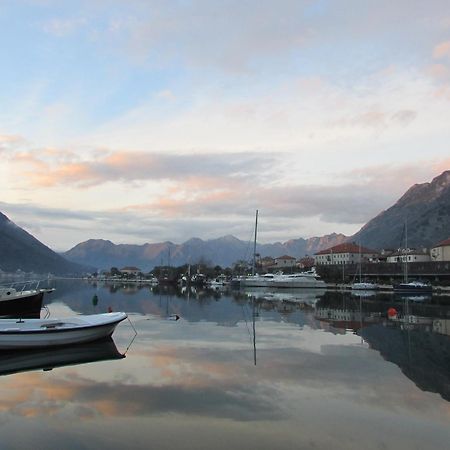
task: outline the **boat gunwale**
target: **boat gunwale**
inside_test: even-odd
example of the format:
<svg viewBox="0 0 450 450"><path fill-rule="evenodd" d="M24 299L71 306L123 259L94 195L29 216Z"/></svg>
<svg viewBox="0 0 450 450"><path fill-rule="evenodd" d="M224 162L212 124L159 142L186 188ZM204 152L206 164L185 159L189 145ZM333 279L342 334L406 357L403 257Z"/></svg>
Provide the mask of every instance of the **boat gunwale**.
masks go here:
<svg viewBox="0 0 450 450"><path fill-rule="evenodd" d="M0 335L31 334L45 334L58 333L77 332L83 330L93 329L107 326L116 325L118 324L127 318L127 313L122 313L119 317L114 319L107 322L92 324L83 325L83 324L78 325L67 328L50 328L44 327L40 329L33 328L31 329L21 329L15 328L0 330ZM27 322L25 320L21 322L14 322L18 324ZM43 320L41 319L28 319L31 320ZM52 325L52 322L49 322L49 325ZM13 326L15 324L10 324Z"/></svg>

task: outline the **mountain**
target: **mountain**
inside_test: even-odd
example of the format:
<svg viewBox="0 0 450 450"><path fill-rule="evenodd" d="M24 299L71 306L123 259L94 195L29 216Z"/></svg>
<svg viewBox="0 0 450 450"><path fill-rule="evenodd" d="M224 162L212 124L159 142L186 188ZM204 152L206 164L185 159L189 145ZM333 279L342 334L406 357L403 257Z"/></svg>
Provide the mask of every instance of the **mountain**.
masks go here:
<svg viewBox="0 0 450 450"><path fill-rule="evenodd" d="M4 214L0 213L0 270L7 272L14 272L20 269L25 272L33 272L43 274L51 273L57 275L80 273L87 269L68 261L61 256L54 252L31 235L8 219Z"/></svg>
<svg viewBox="0 0 450 450"><path fill-rule="evenodd" d="M361 242L364 246L379 249L386 248L397 249L404 245L404 228L407 221L407 228L408 246L417 248L424 247L428 248L450 237L450 170L447 170L428 183L416 184L409 189L393 206L382 212L364 226L360 231L349 239L357 242Z"/></svg>
<svg viewBox="0 0 450 450"><path fill-rule="evenodd" d="M81 264L93 266L102 269L108 269L115 266L119 268L130 265L139 267L142 271L147 271L158 265L169 265L178 266L188 263L193 264L203 262L211 265L230 266L238 260L252 260L253 243L240 240L233 236L229 235L219 238L205 241L198 238L193 238L179 245L169 242L139 245L125 244L114 244L110 241L98 239L82 242L63 254L67 259ZM286 254L295 257L301 257L307 254L311 255L324 248L344 242L348 237L341 234L333 234L322 238L298 239L290 240L284 243L262 244L257 244L257 252L262 256L278 257Z"/></svg>

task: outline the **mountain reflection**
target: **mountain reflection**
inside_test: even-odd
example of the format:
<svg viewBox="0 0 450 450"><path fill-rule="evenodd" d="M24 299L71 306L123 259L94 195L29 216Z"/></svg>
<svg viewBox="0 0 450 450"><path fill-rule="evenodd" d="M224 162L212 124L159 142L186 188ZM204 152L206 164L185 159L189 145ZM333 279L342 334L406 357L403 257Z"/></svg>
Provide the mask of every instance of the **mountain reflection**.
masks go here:
<svg viewBox="0 0 450 450"><path fill-rule="evenodd" d="M395 363L421 390L438 393L444 399L449 400L450 370L448 325L449 307L446 298L424 302L399 298L386 294L363 296L320 291L288 292L175 289L141 285L136 286L101 284L91 285L74 281L59 285L49 309L62 303L74 311L83 313L102 312L109 308L129 312L139 333L125 363L114 367L115 372L128 380L125 384L115 382L113 391L108 391L108 386L93 380L91 387L83 384L77 388L74 398L101 406L103 413L130 414L189 413L240 420L280 419L285 416L285 404L290 402L289 392L293 389L313 390L320 397L328 395L334 398L352 398L358 393L358 402L369 405L374 397L386 408L413 403L418 411L431 409L432 405L423 399L411 399L410 386L400 382L384 361ZM255 322L257 366L253 368L252 322ZM389 307L395 307L398 313L395 319L387 317ZM94 294L99 298L95 305L90 301ZM175 316L181 317L179 321L164 320Z"/></svg>
<svg viewBox="0 0 450 450"><path fill-rule="evenodd" d="M47 305L53 317L78 313L104 312L109 309L126 311L138 334L129 348L134 331L129 322L123 322L114 332L114 342L97 352L71 351L58 356L59 350L31 356L4 358L3 372L12 374L0 378L0 412L9 425L3 442L14 444L24 429L48 444L41 448L66 448L69 440L74 448L82 448L81 442L89 442L99 449L129 446L129 436L133 432L133 448L148 448L149 439L162 449L170 438L170 448L201 448L208 433L215 431L204 448L230 449L230 439L237 435L242 442L233 441L232 448L312 448L311 442L320 442L319 448L355 448L368 437L377 445L371 448L414 448L414 442L427 442L427 448L438 448L448 434L449 409L448 396L448 341L447 328L448 306L442 301L414 302L383 295L368 298L328 292L258 292L155 289L149 286L125 287L57 280L55 295ZM324 425L332 428L333 444L327 439L320 441ZM389 319L387 311L394 306L398 314ZM117 351L129 347L126 358L115 362L124 353ZM216 440L219 433L229 436L222 443ZM255 428L259 430L258 442L254 440ZM59 370L41 371L53 367Z"/></svg>

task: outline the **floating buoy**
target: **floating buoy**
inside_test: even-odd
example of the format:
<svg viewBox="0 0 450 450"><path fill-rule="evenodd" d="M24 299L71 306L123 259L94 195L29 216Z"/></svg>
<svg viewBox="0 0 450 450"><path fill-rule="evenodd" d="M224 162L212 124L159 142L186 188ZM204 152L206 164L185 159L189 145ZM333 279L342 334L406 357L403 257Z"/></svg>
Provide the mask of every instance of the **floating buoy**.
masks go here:
<svg viewBox="0 0 450 450"><path fill-rule="evenodd" d="M113 312L113 310L111 306L108 307L108 311L109 313Z"/></svg>
<svg viewBox="0 0 450 450"><path fill-rule="evenodd" d="M395 308L391 307L390 307L387 312L388 317L391 318L395 318L397 315L397 310Z"/></svg>

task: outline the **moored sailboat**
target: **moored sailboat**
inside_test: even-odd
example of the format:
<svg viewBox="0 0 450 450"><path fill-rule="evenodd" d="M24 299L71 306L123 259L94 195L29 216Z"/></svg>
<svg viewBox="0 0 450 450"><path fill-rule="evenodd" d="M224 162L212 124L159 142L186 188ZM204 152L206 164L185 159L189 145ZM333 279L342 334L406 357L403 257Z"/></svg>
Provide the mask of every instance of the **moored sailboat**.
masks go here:
<svg viewBox="0 0 450 450"><path fill-rule="evenodd" d="M421 293L428 294L432 293L432 287L431 285L417 280L413 281L409 281L408 266L409 261L408 261L410 250L408 247L407 232L407 221L405 221L405 247L401 250L402 256L401 258L403 263L403 282L393 285L393 290L398 293L405 294L414 294Z"/></svg>

